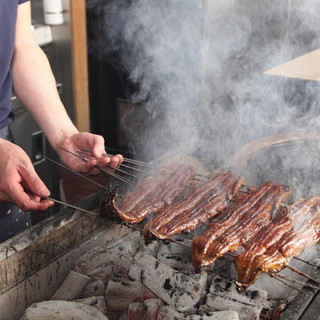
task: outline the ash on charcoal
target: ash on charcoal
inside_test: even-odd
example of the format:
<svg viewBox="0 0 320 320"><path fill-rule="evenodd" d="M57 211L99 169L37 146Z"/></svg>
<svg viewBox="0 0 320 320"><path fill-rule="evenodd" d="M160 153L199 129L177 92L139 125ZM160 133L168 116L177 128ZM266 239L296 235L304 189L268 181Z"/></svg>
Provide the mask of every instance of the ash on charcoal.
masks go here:
<svg viewBox="0 0 320 320"><path fill-rule="evenodd" d="M270 308L270 303L267 299L267 292L262 290L260 291L250 291L248 290L244 293L239 293L234 282L223 278L217 275L213 280L212 284L206 297L205 304L199 307L199 312L204 313L214 311L225 311L232 310L238 312L240 320L252 320L259 319L262 309L266 308Z"/></svg>
<svg viewBox="0 0 320 320"><path fill-rule="evenodd" d="M60 287L58 289L53 295L50 300L72 300L76 299L80 296L84 289L87 285L92 279L86 275L83 274L75 271L74 270L70 270L70 271Z"/></svg>
<svg viewBox="0 0 320 320"><path fill-rule="evenodd" d="M34 304L29 307L26 311L24 320L38 320L51 319L68 320L72 319L83 320L108 320L108 317L103 314L99 309L93 306L87 305L83 303L70 301L62 301L57 300L53 301L46 301Z"/></svg>
<svg viewBox="0 0 320 320"><path fill-rule="evenodd" d="M201 315L197 314L189 315L185 315L182 313L176 311L171 307L167 306L162 308L158 316L157 320L239 320L239 316L237 312L233 311L224 311L208 312L204 314Z"/></svg>
<svg viewBox="0 0 320 320"><path fill-rule="evenodd" d="M124 269L129 268L134 256L138 250L144 246L144 242L143 238L138 231L136 231L127 235L119 240L111 242L105 246L97 247L81 257L76 263L73 269L79 272L87 275L95 279L101 279L112 276L119 271L119 264Z"/></svg>
<svg viewBox="0 0 320 320"><path fill-rule="evenodd" d="M98 280L92 281L88 283L86 287L84 288L82 293L79 298L84 298L96 296L100 296L104 295L105 291L105 286L104 282L100 279Z"/></svg>
<svg viewBox="0 0 320 320"><path fill-rule="evenodd" d="M82 303L90 306L98 308L103 314L106 314L107 310L107 308L105 298L104 296L94 296L90 297L81 299L73 300L76 302Z"/></svg>
<svg viewBox="0 0 320 320"><path fill-rule="evenodd" d="M127 318L131 320L152 319L157 319L157 317L159 310L163 307L164 303L159 299L147 299L149 300L145 300L143 303L137 302L131 303L128 307Z"/></svg>
<svg viewBox="0 0 320 320"><path fill-rule="evenodd" d="M179 318L176 319L179 320L238 320L240 319L238 313L234 311L219 311L215 312L209 312L203 315L197 315L187 316Z"/></svg>
<svg viewBox="0 0 320 320"><path fill-rule="evenodd" d="M187 274L190 274L194 272L194 268L192 264L192 257L190 248L183 245L172 242L167 244L160 241L158 251L156 257L158 259L172 268L180 271ZM191 248L191 242L190 245Z"/></svg>
<svg viewBox="0 0 320 320"><path fill-rule="evenodd" d="M134 258L135 262L130 268L128 276L137 281L141 281L147 288L153 292L166 303L172 306L179 311L187 311L195 307L196 305L204 295L206 286L207 274L203 273L200 275L187 275L173 269L152 256L141 253L137 253Z"/></svg>
<svg viewBox="0 0 320 320"><path fill-rule="evenodd" d="M109 280L105 294L105 298L107 302L107 312L114 312L119 313L127 311L130 304L134 302L142 302L147 299L151 299L158 298L154 294L139 282L135 281L119 282Z"/></svg>

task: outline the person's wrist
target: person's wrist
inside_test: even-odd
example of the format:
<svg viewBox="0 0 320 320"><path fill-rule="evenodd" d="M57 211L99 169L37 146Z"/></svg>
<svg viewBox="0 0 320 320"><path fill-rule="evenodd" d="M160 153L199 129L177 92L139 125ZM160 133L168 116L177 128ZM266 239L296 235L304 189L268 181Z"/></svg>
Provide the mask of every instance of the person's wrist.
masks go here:
<svg viewBox="0 0 320 320"><path fill-rule="evenodd" d="M58 149L66 144L71 138L73 136L79 133L77 129L74 126L74 128L66 130L65 129L61 129L60 131L55 133L54 137L48 137L48 139L52 147L57 151L58 151Z"/></svg>

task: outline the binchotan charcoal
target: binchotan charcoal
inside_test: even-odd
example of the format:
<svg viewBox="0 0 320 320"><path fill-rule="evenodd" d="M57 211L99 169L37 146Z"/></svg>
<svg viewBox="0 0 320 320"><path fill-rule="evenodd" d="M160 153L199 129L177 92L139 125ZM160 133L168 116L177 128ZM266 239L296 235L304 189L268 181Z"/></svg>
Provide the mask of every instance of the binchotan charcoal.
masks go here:
<svg viewBox="0 0 320 320"><path fill-rule="evenodd" d="M159 246L156 257L162 262L166 264L172 268L180 271L186 273L193 273L194 269L192 262L192 257L191 250L187 246L183 245L173 242L169 242L163 241L164 242L159 242ZM188 244L188 239L184 239L183 243L187 245L192 245L191 240Z"/></svg>
<svg viewBox="0 0 320 320"><path fill-rule="evenodd" d="M160 246L160 242L156 241L155 241L148 243L138 251L147 254L154 256L156 256Z"/></svg>
<svg viewBox="0 0 320 320"><path fill-rule="evenodd" d="M206 284L207 276L205 272L201 274L187 275L173 269L152 256L141 253L139 253L134 257L135 263L130 267L129 276L136 281L141 281L143 285L156 294L161 299L168 304L173 307L178 311L184 311L191 310L200 300L204 294Z"/></svg>
<svg viewBox="0 0 320 320"><path fill-rule="evenodd" d="M87 305L95 307L101 311L102 313L106 315L107 310L106 307L106 302L104 296L94 296L90 297L81 299L74 300L75 302L79 302Z"/></svg>
<svg viewBox="0 0 320 320"><path fill-rule="evenodd" d="M105 246L100 246L95 248L79 258L75 264L73 268L76 271L80 272L96 279L101 279L114 275L114 269L117 265L118 257L126 257L129 262L132 258L144 244L144 240L140 233L141 232L136 231L118 240L111 242Z"/></svg>
<svg viewBox="0 0 320 320"><path fill-rule="evenodd" d="M191 315L180 317L175 317L174 320L239 320L239 316L237 312L233 311L218 311L214 312L207 312L206 314L198 315Z"/></svg>
<svg viewBox="0 0 320 320"><path fill-rule="evenodd" d="M160 308L164 306L164 304L162 300L158 299L149 299L142 302L144 303L136 302L131 303L128 307L128 314L127 316L128 320L139 320L144 319L153 320L157 320L157 316Z"/></svg>
<svg viewBox="0 0 320 320"><path fill-rule="evenodd" d="M63 301L55 300L53 301L46 301L38 303L32 304L26 311L25 320L70 320L74 319L81 320L108 320L108 317L103 314L100 310L93 306L89 306L85 304L77 302L69 301Z"/></svg>
<svg viewBox="0 0 320 320"><path fill-rule="evenodd" d="M137 302L131 303L128 307L127 319L130 320L139 320L144 319L153 320L157 320L157 316L159 312L159 311L164 305L163 301L159 299L147 299L149 300L145 300L143 303Z"/></svg>
<svg viewBox="0 0 320 320"><path fill-rule="evenodd" d="M239 316L238 316L237 312L231 311L225 311L209 312L205 314L201 315L196 314L190 315L184 315L183 313L179 312L178 312L171 307L169 306L164 306L160 311L156 320L239 320Z"/></svg>
<svg viewBox="0 0 320 320"><path fill-rule="evenodd" d="M212 284L206 297L205 305L200 306L199 311L202 313L213 311L226 311L231 310L236 311L239 315L239 320L252 320L259 319L262 309L270 307L270 303L267 299L267 292L262 290L260 291L249 291L249 290L244 293L239 293L235 284L233 281L229 281L223 278L216 276L213 280Z"/></svg>
<svg viewBox="0 0 320 320"><path fill-rule="evenodd" d="M141 284L141 283L136 281L118 282L110 280L108 283L106 290L105 297L107 304L107 312L127 312L128 305L133 302L143 302L144 300L157 298L152 292Z"/></svg>
<svg viewBox="0 0 320 320"><path fill-rule="evenodd" d="M129 281L130 279L128 275L129 270L133 262L133 261L130 257L130 259L121 255L120 255L116 261L113 267L113 276L111 279L112 281L112 279L116 281Z"/></svg>
<svg viewBox="0 0 320 320"><path fill-rule="evenodd" d="M148 318L146 319L156 319L159 312L164 305L164 302L160 299L149 299L144 301L144 306L145 306L147 310L147 314Z"/></svg>
<svg viewBox="0 0 320 320"><path fill-rule="evenodd" d="M74 300L78 298L82 293L84 289L87 285L92 279L86 275L83 274L75 271L74 270L70 270L67 276L60 287L58 288L51 298L51 300Z"/></svg>
<svg viewBox="0 0 320 320"><path fill-rule="evenodd" d="M183 313L181 313L175 310L173 307L169 306L165 306L163 307L162 307L158 314L158 315L156 320L173 320L181 318L183 315Z"/></svg>
<svg viewBox="0 0 320 320"><path fill-rule="evenodd" d="M145 318L146 311L145 310L144 304L139 302L133 302L128 305L127 318L129 320L136 320L147 319L149 318ZM152 318L149 320L153 320Z"/></svg>
<svg viewBox="0 0 320 320"><path fill-rule="evenodd" d="M80 297L78 298L85 298L95 296L104 296L105 292L105 286L104 282L100 279L101 280L97 280L89 282L84 289Z"/></svg>

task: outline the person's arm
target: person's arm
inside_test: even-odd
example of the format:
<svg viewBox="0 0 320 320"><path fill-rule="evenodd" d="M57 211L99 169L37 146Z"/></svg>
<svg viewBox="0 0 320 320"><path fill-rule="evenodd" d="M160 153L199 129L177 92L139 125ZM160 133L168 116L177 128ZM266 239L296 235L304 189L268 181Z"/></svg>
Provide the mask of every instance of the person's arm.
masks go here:
<svg viewBox="0 0 320 320"><path fill-rule="evenodd" d="M104 143L104 137L85 132L80 134L70 119L61 101L56 87L56 83L46 56L42 50L35 42L31 29L31 17L30 2L26 2L18 6L18 11L15 42L14 55L12 65L14 92L39 125L52 146L57 152L64 163L70 167L80 172L99 173L94 167L97 163L102 166L108 163L114 167L118 166L123 160L122 156L118 155L111 158L101 156L106 153ZM94 155L99 160L95 161L85 162L61 150L59 146L71 151L76 152L78 147L82 147L90 149Z"/></svg>

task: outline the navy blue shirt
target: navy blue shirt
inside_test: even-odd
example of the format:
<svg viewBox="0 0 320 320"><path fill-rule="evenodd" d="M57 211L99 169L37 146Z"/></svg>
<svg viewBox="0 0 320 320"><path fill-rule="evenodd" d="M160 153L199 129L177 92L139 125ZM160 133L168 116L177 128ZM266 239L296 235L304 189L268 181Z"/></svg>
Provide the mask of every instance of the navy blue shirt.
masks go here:
<svg viewBox="0 0 320 320"><path fill-rule="evenodd" d="M17 14L17 9L19 4L30 0L0 0L0 70L0 129L8 125L12 122L11 103L12 87L11 62L13 54L15 31L16 22Z"/></svg>

